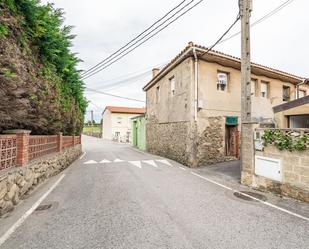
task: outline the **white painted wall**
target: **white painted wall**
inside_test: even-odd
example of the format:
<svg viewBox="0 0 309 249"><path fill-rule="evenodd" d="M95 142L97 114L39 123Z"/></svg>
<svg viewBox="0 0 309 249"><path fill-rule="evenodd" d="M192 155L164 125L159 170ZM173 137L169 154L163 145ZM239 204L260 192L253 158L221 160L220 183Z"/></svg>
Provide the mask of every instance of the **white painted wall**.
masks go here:
<svg viewBox="0 0 309 249"><path fill-rule="evenodd" d="M131 118L135 117L140 115L141 114L137 114L115 113L110 113L110 111L106 110L103 115L103 137L104 139L113 140L120 142L130 142L131 140L132 127L131 126ZM119 136L116 135L118 132Z"/></svg>

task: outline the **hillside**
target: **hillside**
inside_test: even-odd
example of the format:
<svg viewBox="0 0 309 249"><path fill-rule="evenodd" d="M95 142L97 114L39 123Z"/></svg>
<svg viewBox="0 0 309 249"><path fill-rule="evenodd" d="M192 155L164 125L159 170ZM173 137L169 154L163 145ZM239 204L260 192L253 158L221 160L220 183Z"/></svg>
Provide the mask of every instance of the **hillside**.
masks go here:
<svg viewBox="0 0 309 249"><path fill-rule="evenodd" d="M75 37L70 34L71 27L63 26L63 14L61 10L56 9L51 5L40 6L37 0L1 0L0 7L0 130L21 128L32 130L32 134L54 134L61 131L65 134L79 133L83 125L83 118L87 102L83 96L83 85L76 67L79 60L70 50L71 40Z"/></svg>

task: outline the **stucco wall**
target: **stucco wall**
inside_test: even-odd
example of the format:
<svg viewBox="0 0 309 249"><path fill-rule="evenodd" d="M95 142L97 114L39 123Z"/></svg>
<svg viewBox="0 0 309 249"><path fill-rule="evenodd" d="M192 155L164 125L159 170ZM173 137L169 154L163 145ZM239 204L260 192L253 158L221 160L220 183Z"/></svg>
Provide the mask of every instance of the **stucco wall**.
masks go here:
<svg viewBox="0 0 309 249"><path fill-rule="evenodd" d="M106 110L103 115L103 138L106 139L111 140L115 138L116 131L120 133L119 142L127 142L127 137L130 141L132 129L131 126L131 118L138 116L139 114L114 113L110 113L110 111ZM128 133L128 132L130 133L128 137Z"/></svg>
<svg viewBox="0 0 309 249"><path fill-rule="evenodd" d="M151 120L156 120L156 122L160 123L177 122L190 121L192 113L192 102L191 91L193 79L191 74L192 68L192 59L188 58L174 69L172 70L151 88L147 92L147 117ZM175 76L175 96L172 96L171 92L171 88L169 79ZM160 99L157 103L156 98L156 90L159 85L160 89Z"/></svg>
<svg viewBox="0 0 309 249"><path fill-rule="evenodd" d="M102 126L102 135L103 139L106 139L111 140L112 138L112 131L111 116L111 112L109 110L105 110L105 111L102 118L103 119Z"/></svg>
<svg viewBox="0 0 309 249"><path fill-rule="evenodd" d="M199 61L199 87L198 98L203 101L203 108L207 113L208 116L240 116L241 110L241 72L238 70L230 67L226 67L218 64L204 61ZM292 83L283 82L279 80L252 74L252 79L257 79L257 87L254 95L252 95L252 116L256 118L262 117L267 118L273 118L273 114L272 107L280 104L285 103L282 98L283 94L283 85L290 86L291 92L291 100L295 99L295 87ZM217 71L225 72L229 74L229 83L227 87L227 91L221 91L217 90ZM260 97L260 87L261 81L270 82L269 98L264 98Z"/></svg>

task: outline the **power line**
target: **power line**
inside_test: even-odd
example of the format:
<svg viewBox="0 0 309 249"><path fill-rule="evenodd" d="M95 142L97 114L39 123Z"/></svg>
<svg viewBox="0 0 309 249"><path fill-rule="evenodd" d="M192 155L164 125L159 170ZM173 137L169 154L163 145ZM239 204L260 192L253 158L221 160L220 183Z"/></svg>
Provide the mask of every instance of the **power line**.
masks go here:
<svg viewBox="0 0 309 249"><path fill-rule="evenodd" d="M290 4L296 0L287 0L274 9L269 12L265 15L254 22L249 26L252 27L253 27L262 22L266 20L277 13L278 12L285 7ZM218 43L220 44L229 40L237 36L242 32L240 31L235 33L223 40Z"/></svg>
<svg viewBox="0 0 309 249"><path fill-rule="evenodd" d="M90 88L86 87L85 90L101 94L108 96L115 97L115 98L119 98L128 100L133 101L145 103L145 101L137 99L125 97L117 95L112 94L105 92Z"/></svg>
<svg viewBox="0 0 309 249"><path fill-rule="evenodd" d="M141 36L153 27L160 22L171 13L183 4L186 0L184 0L181 2L169 11L166 14L151 25L138 35L134 38L119 49L103 60L99 63L87 70L83 73L82 72L82 76L84 76L92 71L103 63L110 58L125 48L140 37ZM192 2L191 0L190 4Z"/></svg>
<svg viewBox="0 0 309 249"><path fill-rule="evenodd" d="M191 1L178 10L171 16L165 20L160 24L152 30L140 38L132 44L126 48L124 50L113 56L109 59L103 63L91 72L89 72L90 74L81 77L84 79L86 79L99 72L103 70L104 68L101 70L99 69L105 66L108 63L112 61L124 53L129 49L137 44L148 36L163 25L164 24L171 19L180 12L193 2L195 0L191 0ZM123 58L123 56L122 55L119 59ZM133 48L132 52L134 50ZM153 37L152 35L151 37ZM148 38L147 40L149 40Z"/></svg>
<svg viewBox="0 0 309 249"><path fill-rule="evenodd" d="M104 83L110 83L114 82L116 83L125 80L130 80L135 77L140 76L141 76L147 73L151 73L153 68L156 68L165 66L169 61L164 61L164 62L151 66L148 67L137 71L132 72L128 74L122 75L118 77L106 80L102 82L94 84L95 85L99 85L97 84L104 85Z"/></svg>
<svg viewBox="0 0 309 249"><path fill-rule="evenodd" d="M189 8L181 14L175 18L156 32L131 49L121 56L117 58L113 61L109 63L103 67L91 74L84 78L82 79L85 79L92 76L92 75L96 74L101 71L115 63L125 56L130 53L143 44L166 28L170 25L176 21L181 17L187 13L195 7L202 2L204 1L202 0L201 0L195 4L191 7Z"/></svg>
<svg viewBox="0 0 309 249"><path fill-rule="evenodd" d="M224 37L236 24L240 19L240 14L238 14L236 19L230 26L217 41L209 48L204 52L200 55L202 56L206 54L212 50L216 45L220 43L220 42Z"/></svg>
<svg viewBox="0 0 309 249"><path fill-rule="evenodd" d="M104 109L100 107L94 103L90 100L89 99L89 103L93 105L95 107L99 109Z"/></svg>

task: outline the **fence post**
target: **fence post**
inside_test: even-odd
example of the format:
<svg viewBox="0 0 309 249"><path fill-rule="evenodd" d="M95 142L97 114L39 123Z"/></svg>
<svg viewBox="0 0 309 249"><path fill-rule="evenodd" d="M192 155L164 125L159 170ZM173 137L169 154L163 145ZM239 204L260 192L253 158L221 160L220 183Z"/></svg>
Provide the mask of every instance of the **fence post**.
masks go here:
<svg viewBox="0 0 309 249"><path fill-rule="evenodd" d="M59 153L61 153L63 149L63 145L62 132L59 132L57 136L57 148Z"/></svg>
<svg viewBox="0 0 309 249"><path fill-rule="evenodd" d="M72 136L73 140L73 148L75 145L75 135Z"/></svg>
<svg viewBox="0 0 309 249"><path fill-rule="evenodd" d="M31 131L29 130L7 130L3 132L7 134L15 134L17 137L16 141L17 149L16 165L19 166L26 166L29 160L28 153L29 142L29 138Z"/></svg>

